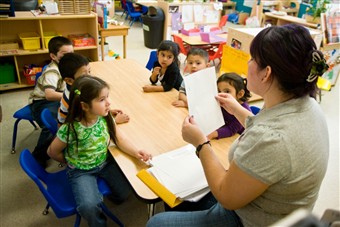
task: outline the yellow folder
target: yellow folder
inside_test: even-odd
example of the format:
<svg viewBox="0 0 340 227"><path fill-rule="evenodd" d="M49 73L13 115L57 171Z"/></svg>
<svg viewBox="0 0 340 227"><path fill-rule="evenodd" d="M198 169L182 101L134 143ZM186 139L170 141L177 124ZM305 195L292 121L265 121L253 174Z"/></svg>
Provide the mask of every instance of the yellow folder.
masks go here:
<svg viewBox="0 0 340 227"><path fill-rule="evenodd" d="M171 192L166 188L154 177L145 169L143 169L137 173L137 177L141 180L158 196L172 208L180 204L183 201L176 197L176 195Z"/></svg>

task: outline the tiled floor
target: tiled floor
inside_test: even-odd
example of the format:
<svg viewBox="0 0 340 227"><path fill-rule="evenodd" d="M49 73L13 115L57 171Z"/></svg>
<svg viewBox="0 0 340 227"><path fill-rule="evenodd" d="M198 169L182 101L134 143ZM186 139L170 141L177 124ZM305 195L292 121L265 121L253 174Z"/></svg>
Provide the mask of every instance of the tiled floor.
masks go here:
<svg viewBox="0 0 340 227"><path fill-rule="evenodd" d="M3 118L0 124L0 142L1 146L0 163L0 199L0 226L6 227L17 226L72 226L74 222L74 217L62 219L57 219L52 211L46 216L41 214L46 204L44 198L33 183L21 169L18 162L19 152L25 148L33 149L36 143L39 134L28 122L24 121L19 124L17 144L16 148L18 152L15 154L10 154L14 120L12 116L14 111L27 104L27 100L30 90L20 90L16 91L5 92L0 95L0 105L2 106ZM315 206L313 213L320 217L326 208L340 209L339 200L339 105L339 81L331 92L323 92L322 101L320 104L326 115L329 129L330 139L330 156L328 170L321 189L319 198ZM118 206L107 201L108 205L111 209L121 220L126 226L145 226L147 219L147 208L146 204L139 200L135 196L131 196L129 200L123 204ZM139 23L135 23L129 31L127 42L127 57L135 59L143 65L147 63L150 50L144 46L143 33L142 27ZM109 48L122 56L122 37L111 37L107 39L109 44ZM57 163L51 161L48 170L53 171L58 170ZM162 203L157 204L157 211L162 210ZM115 225L111 222L109 222L110 227ZM84 221L80 226L86 226ZM106 60L112 60L112 58L107 57ZM261 102L256 103L260 107Z"/></svg>

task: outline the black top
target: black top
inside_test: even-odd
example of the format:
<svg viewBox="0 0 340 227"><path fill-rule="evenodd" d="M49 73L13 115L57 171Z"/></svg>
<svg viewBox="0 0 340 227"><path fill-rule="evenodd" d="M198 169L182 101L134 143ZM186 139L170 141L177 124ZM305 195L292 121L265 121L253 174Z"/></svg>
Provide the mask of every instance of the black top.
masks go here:
<svg viewBox="0 0 340 227"><path fill-rule="evenodd" d="M163 87L164 91L169 91L173 88L175 88L177 90L179 90L181 84L183 80L183 79L180 73L179 67L173 62L172 64L168 66L164 75L164 76L160 82ZM157 60L154 64L153 68L157 67L161 67L161 66ZM158 78L156 81L152 81L150 76L150 81L152 84L156 84L158 80Z"/></svg>

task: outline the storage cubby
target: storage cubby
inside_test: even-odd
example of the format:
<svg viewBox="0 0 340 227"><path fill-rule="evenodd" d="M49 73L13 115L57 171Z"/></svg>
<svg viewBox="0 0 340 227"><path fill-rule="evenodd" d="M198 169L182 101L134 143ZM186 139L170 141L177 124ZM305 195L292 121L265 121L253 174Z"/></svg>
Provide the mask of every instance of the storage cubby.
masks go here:
<svg viewBox="0 0 340 227"><path fill-rule="evenodd" d="M48 49L44 41L45 40L44 33L56 32L56 33L66 37L71 34L82 34L87 33L91 35L95 40L96 45L83 47L74 47L75 51L80 53L88 58L92 61L98 61L98 26L97 15L93 13L85 15L35 15L28 11L24 11L20 12L15 12L15 17L0 18L1 27L0 32L0 43L17 42L20 48L15 51L6 50L0 44L0 62L8 62L15 65L16 79L13 83L0 84L0 91L20 88L32 86L32 85L26 83L26 79L23 74L23 67L27 64L33 64L42 66L50 61ZM38 50L24 50L21 41L19 37L19 33L32 33L33 31L39 35L40 47ZM0 72L0 78L2 75Z"/></svg>

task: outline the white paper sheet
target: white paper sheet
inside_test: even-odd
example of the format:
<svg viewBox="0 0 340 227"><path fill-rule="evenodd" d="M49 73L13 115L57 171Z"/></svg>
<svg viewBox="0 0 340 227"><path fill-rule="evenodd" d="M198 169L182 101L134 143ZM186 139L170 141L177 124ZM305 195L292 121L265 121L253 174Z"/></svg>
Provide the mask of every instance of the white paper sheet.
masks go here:
<svg viewBox="0 0 340 227"><path fill-rule="evenodd" d="M209 192L208 184L206 180L202 165L200 161L197 157L195 153L195 147L190 144L185 146L163 154L155 157L151 160L152 167L147 170L162 184L174 194L178 197L185 200L193 201L197 201Z"/></svg>
<svg viewBox="0 0 340 227"><path fill-rule="evenodd" d="M215 67L209 67L184 77L184 79L188 103L189 114L194 117L196 122L205 135L207 135L224 125L224 121L222 113L221 108L215 98L218 92L217 88L216 79Z"/></svg>
<svg viewBox="0 0 340 227"><path fill-rule="evenodd" d="M191 5L183 5L182 8L182 23L194 22L193 10L193 6Z"/></svg>

